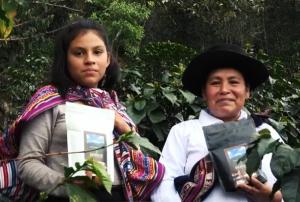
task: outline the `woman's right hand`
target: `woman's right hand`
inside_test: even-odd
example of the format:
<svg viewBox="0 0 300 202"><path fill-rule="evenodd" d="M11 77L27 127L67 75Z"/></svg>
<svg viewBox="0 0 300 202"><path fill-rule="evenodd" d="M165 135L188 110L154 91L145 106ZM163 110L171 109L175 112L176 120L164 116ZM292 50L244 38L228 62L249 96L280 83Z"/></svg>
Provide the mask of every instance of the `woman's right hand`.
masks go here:
<svg viewBox="0 0 300 202"><path fill-rule="evenodd" d="M114 126L117 131L121 134L126 133L132 131L132 128L126 123L121 115L117 112L115 112L115 121Z"/></svg>
<svg viewBox="0 0 300 202"><path fill-rule="evenodd" d="M93 182L94 181L95 184L96 182L96 185L100 186L102 184L101 181L93 172L89 171L85 171L86 176L90 178ZM72 180L72 183L82 188L87 188L87 185L85 181L84 180L76 179L77 180Z"/></svg>
<svg viewBox="0 0 300 202"><path fill-rule="evenodd" d="M261 183L256 177L252 176L251 179L251 185L245 184L241 184L237 186L242 190L245 191L247 195L250 199L251 201L260 202L268 202L266 201L275 202L281 202L282 200L282 195L280 191L277 191L274 195L272 199L270 199L270 196L272 192L272 188L269 184L265 183Z"/></svg>

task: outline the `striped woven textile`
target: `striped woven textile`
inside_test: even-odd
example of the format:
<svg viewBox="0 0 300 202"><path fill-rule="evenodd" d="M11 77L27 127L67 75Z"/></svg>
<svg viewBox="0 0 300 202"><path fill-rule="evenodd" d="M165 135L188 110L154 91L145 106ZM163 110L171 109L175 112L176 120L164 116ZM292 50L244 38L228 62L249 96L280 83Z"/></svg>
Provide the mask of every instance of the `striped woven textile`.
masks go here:
<svg viewBox="0 0 300 202"><path fill-rule="evenodd" d="M8 199L10 199L14 201L32 201L36 199L37 195L37 191L28 186L23 183L18 179L16 169L16 162L12 160L1 164L0 175L0 191L1 189L0 195ZM1 202L1 198L0 196L0 200Z"/></svg>
<svg viewBox="0 0 300 202"><path fill-rule="evenodd" d="M150 157L145 155L139 150L134 150L130 148L131 147L126 144L115 145L115 155L118 162L121 168L123 178L126 190L127 190L128 201L150 201L150 195L154 188L156 188L161 181L163 177L165 169L163 165L156 161L155 161Z"/></svg>
<svg viewBox="0 0 300 202"><path fill-rule="evenodd" d="M91 106L116 110L131 127L136 127L125 111L125 108L119 101L116 93L113 91L109 93L103 90L95 88L84 88L79 86L75 88L70 88L67 93L66 97L63 99L59 94L57 90L54 86L49 85L41 88L33 95L22 114L12 125L9 129L4 132L0 137L0 195L7 197L13 200L31 201L34 199L36 191L22 183L20 179L18 179L15 161L10 159L15 158L18 154L18 147L20 140L21 131L25 124L39 114L59 104L65 103L67 101L81 101L85 104ZM152 158L144 154L139 150L134 150L127 144L123 142L122 143L114 145L114 152L123 178L128 201L138 201L148 199L153 189L161 182L164 172L164 166ZM115 138L121 135L114 131Z"/></svg>
<svg viewBox="0 0 300 202"><path fill-rule="evenodd" d="M205 198L212 188L215 182L215 173L212 162L209 155L207 155L202 159L197 162L193 167L190 173L190 175L185 175L177 177L174 180L175 187L181 198L183 202L192 202L201 201Z"/></svg>

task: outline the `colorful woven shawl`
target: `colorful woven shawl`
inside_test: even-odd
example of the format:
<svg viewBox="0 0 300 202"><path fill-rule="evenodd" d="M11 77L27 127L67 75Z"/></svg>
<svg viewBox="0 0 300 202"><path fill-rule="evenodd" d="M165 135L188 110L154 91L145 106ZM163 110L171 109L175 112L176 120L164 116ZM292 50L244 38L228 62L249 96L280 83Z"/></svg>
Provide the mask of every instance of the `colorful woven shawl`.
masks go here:
<svg viewBox="0 0 300 202"><path fill-rule="evenodd" d="M11 198L15 200L21 199L24 201L31 200L31 191L24 191L29 188L18 179L16 167L14 160L4 160L14 158L18 155L18 144L19 146L21 132L24 125L39 114L59 104L65 103L67 101L81 101L85 104L91 106L116 110L131 127L136 127L125 111L124 106L120 104L117 95L114 91L110 94L103 90L95 88L86 88L78 87L69 89L65 98L63 99L59 94L57 90L54 86L48 85L38 90L32 97L22 114L12 125L10 129L6 131L0 138L0 157L1 161L0 168L0 194ZM164 173L164 166L152 158L144 154L139 150L134 150L127 144L123 142L122 143L114 145L114 151L123 179L128 201L138 201L148 199L152 191L161 181ZM115 138L119 136L118 131L114 131Z"/></svg>
<svg viewBox="0 0 300 202"><path fill-rule="evenodd" d="M208 194L212 189L214 185L216 178L214 169L213 164L211 160L209 154L202 159L197 162L193 167L189 175L185 175L181 176L175 178L174 181L175 188L179 194L183 202L187 202L202 201Z"/></svg>

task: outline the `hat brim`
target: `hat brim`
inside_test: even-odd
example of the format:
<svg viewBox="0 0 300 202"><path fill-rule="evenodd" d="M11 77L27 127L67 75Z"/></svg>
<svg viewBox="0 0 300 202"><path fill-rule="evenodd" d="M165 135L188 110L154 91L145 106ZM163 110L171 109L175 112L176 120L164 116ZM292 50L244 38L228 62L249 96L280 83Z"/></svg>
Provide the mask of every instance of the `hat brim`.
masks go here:
<svg viewBox="0 0 300 202"><path fill-rule="evenodd" d="M250 90L252 91L258 86L268 79L269 75L268 71L263 63L257 60L247 56L235 52L225 51L215 51L211 52L206 52L195 57L191 62L186 69L183 74L182 81L184 89L189 91L198 96L202 97L202 87L205 83L209 74L216 69L228 67L233 68L241 72L243 76L246 81L250 86Z"/></svg>

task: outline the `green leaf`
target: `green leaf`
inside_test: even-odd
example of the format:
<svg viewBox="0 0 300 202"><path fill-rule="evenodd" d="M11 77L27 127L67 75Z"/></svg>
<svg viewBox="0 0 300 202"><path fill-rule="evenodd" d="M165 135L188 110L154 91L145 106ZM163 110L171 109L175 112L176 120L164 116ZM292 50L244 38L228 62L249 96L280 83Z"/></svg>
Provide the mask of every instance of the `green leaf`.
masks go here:
<svg viewBox="0 0 300 202"><path fill-rule="evenodd" d="M176 118L181 122L185 121L184 120L183 114L182 113L178 113L175 115L175 119Z"/></svg>
<svg viewBox="0 0 300 202"><path fill-rule="evenodd" d="M294 152L299 155L297 155L298 157L296 164L296 167L299 168L300 168L300 148L296 148L295 147Z"/></svg>
<svg viewBox="0 0 300 202"><path fill-rule="evenodd" d="M164 137L163 132L161 127L157 126L157 124L153 124L152 127L152 129L156 136L159 142L160 141L164 141Z"/></svg>
<svg viewBox="0 0 300 202"><path fill-rule="evenodd" d="M38 201L41 202L47 201L45 200L49 197L48 196L47 192L40 192ZM7 199L7 202L11 201ZM2 201L5 202L6 202L6 200Z"/></svg>
<svg viewBox="0 0 300 202"><path fill-rule="evenodd" d="M87 191L80 187L76 185L68 183L66 183L65 186L70 199L70 202L83 202L81 201L90 202L96 202L96 201L93 195Z"/></svg>
<svg viewBox="0 0 300 202"><path fill-rule="evenodd" d="M152 152L154 151L144 147L141 147L141 150L143 154L147 154L153 158L157 160L159 160L160 154L156 152Z"/></svg>
<svg viewBox="0 0 300 202"><path fill-rule="evenodd" d="M155 146L146 138L140 136L135 133L136 132L131 131L131 132L121 135L117 141L124 141L131 144L133 147L137 149L137 148L142 147L159 154L161 154L160 150Z"/></svg>
<svg viewBox="0 0 300 202"><path fill-rule="evenodd" d="M246 172L247 172L249 176L253 175L251 174L257 171L260 165L261 159L256 149L252 149L250 153L248 154L247 155L246 168Z"/></svg>
<svg viewBox="0 0 300 202"><path fill-rule="evenodd" d="M79 170L80 170L82 166L81 166L79 162L76 162L75 165L76 169Z"/></svg>
<svg viewBox="0 0 300 202"><path fill-rule="evenodd" d="M145 108L146 104L146 100L141 100L134 102L134 108L139 111L143 110Z"/></svg>
<svg viewBox="0 0 300 202"><path fill-rule="evenodd" d="M13 25L14 21L10 19L9 20L7 24L6 21L5 21L1 19L0 20L0 37L5 39L8 38L8 37L10 34L13 28Z"/></svg>
<svg viewBox="0 0 300 202"><path fill-rule="evenodd" d="M169 77L170 79L171 75L168 71L165 71L162 76L161 81L165 83L168 83L169 81Z"/></svg>
<svg viewBox="0 0 300 202"><path fill-rule="evenodd" d="M74 171L73 167L64 167L64 176L67 177L68 177L74 174L75 173L75 169Z"/></svg>
<svg viewBox="0 0 300 202"><path fill-rule="evenodd" d="M128 70L129 72L137 76L138 77L142 77L142 75L139 71L133 70ZM124 70L123 69L123 71L124 71Z"/></svg>
<svg viewBox="0 0 300 202"><path fill-rule="evenodd" d="M298 169L286 175L282 178L281 191L283 195L283 198L285 202L299 202L300 200L300 169Z"/></svg>
<svg viewBox="0 0 300 202"><path fill-rule="evenodd" d="M0 8L0 20L4 21L5 22L5 26L8 26L9 24L9 19L6 15L6 12Z"/></svg>
<svg viewBox="0 0 300 202"><path fill-rule="evenodd" d="M300 153L294 150L289 146L285 144L282 144L278 146L276 152L274 152L270 164L271 170L273 174L277 179L281 179L282 177L290 172L294 169L295 169L299 159Z"/></svg>
<svg viewBox="0 0 300 202"><path fill-rule="evenodd" d="M269 130L267 129L263 129L258 132L260 134L259 137L260 139L265 138L266 139L267 138L271 138L271 134Z"/></svg>
<svg viewBox="0 0 300 202"><path fill-rule="evenodd" d="M257 149L258 153L261 158L266 154L274 152L279 145L283 143L279 142L279 139L275 140L274 141L271 137L270 139L260 139L262 140L258 143L258 147Z"/></svg>
<svg viewBox="0 0 300 202"><path fill-rule="evenodd" d="M116 142L123 142L124 141L125 142L129 140L131 137L132 139L132 135L133 136L136 134L132 131L125 133L120 136L119 137Z"/></svg>
<svg viewBox="0 0 300 202"><path fill-rule="evenodd" d="M146 108L145 106L145 111L148 113L158 108L159 108L160 105L156 102L151 102L153 103L147 103Z"/></svg>
<svg viewBox="0 0 300 202"><path fill-rule="evenodd" d="M177 100L177 96L173 93L167 93L163 91L163 93L162 91L163 95L172 103L173 106L175 104Z"/></svg>
<svg viewBox="0 0 300 202"><path fill-rule="evenodd" d="M141 111L139 111L135 110L133 105L129 105L127 108L127 110L126 110L129 116L131 117L135 124L139 124L146 116L146 112L145 110Z"/></svg>
<svg viewBox="0 0 300 202"><path fill-rule="evenodd" d="M187 91L179 90L185 99L189 104L192 104L194 101L196 97L195 95Z"/></svg>
<svg viewBox="0 0 300 202"><path fill-rule="evenodd" d="M166 116L165 116L163 111L159 109L155 109L157 110L154 110L150 112L148 112L148 116L151 122L155 124L156 123L158 123L162 121L166 120Z"/></svg>
<svg viewBox="0 0 300 202"><path fill-rule="evenodd" d="M9 12L7 11L12 11L16 10L17 6L16 1L6 1L8 0L4 1L5 2L1 1L2 2L1 5L0 9L1 7L4 11Z"/></svg>
<svg viewBox="0 0 300 202"><path fill-rule="evenodd" d="M136 145L138 145L142 148L146 148L146 149L154 152L158 154L161 154L160 150L150 142L147 138L138 136L139 135L135 135L131 138L130 138L128 142L132 143Z"/></svg>
<svg viewBox="0 0 300 202"><path fill-rule="evenodd" d="M140 88L141 87L134 85L136 84L130 84L131 90L135 92L135 93L139 95L140 93L141 95Z"/></svg>
<svg viewBox="0 0 300 202"><path fill-rule="evenodd" d="M283 123L281 122L276 121L270 118L267 120L269 120L271 125L276 129L279 131L282 131L285 127Z"/></svg>
<svg viewBox="0 0 300 202"><path fill-rule="evenodd" d="M144 88L143 93L145 97L148 97L152 96L155 91L155 89L153 88Z"/></svg>
<svg viewBox="0 0 300 202"><path fill-rule="evenodd" d="M107 192L111 194L112 182L110 177L108 173L107 172L106 167L102 164L98 162L91 158L87 160L87 161L91 167L90 167L92 172L96 174L96 175L99 179L106 190Z"/></svg>
<svg viewBox="0 0 300 202"><path fill-rule="evenodd" d="M253 142L249 144L247 149L246 156L247 159L246 166L247 173L251 176L252 174L253 173L257 171L260 165L262 159L264 155L273 151L274 151L278 144L282 144L277 141L276 139L275 142L271 137L270 132L268 129L264 129L260 131L259 130L259 134ZM245 160L245 157L240 158Z"/></svg>
<svg viewBox="0 0 300 202"><path fill-rule="evenodd" d="M202 107L200 105L196 104L192 104L189 106L193 111L194 113L198 113L201 109Z"/></svg>

